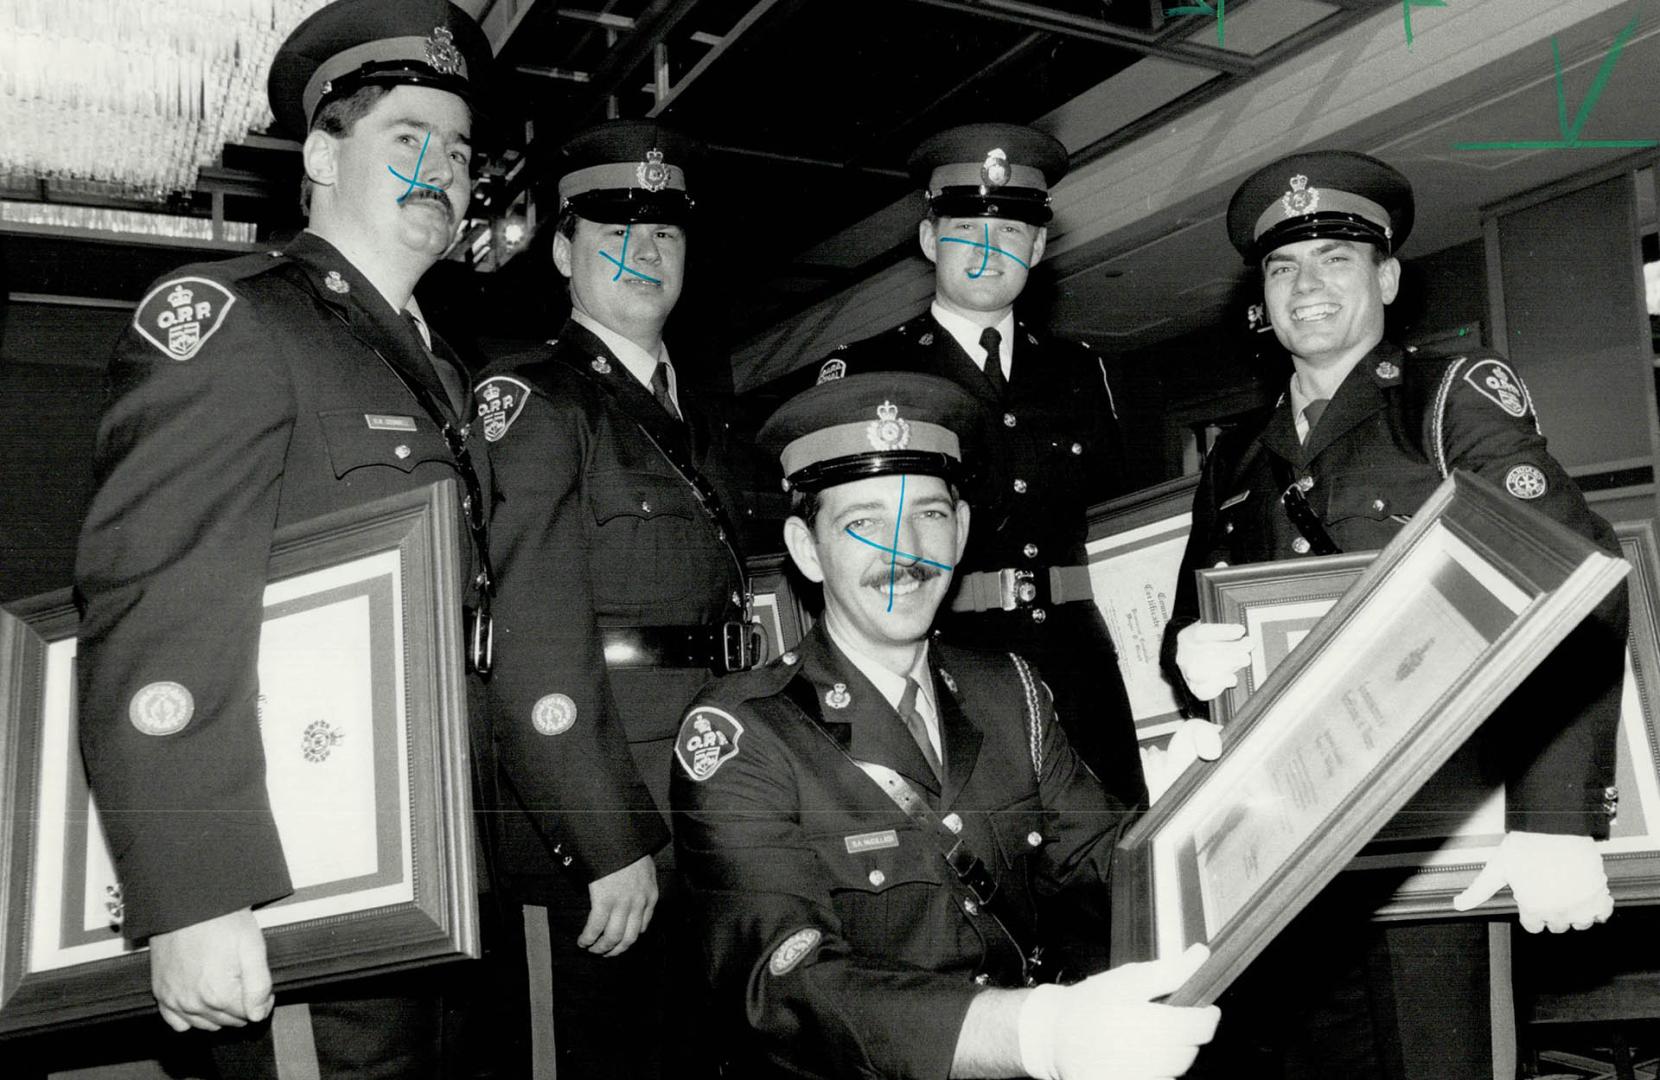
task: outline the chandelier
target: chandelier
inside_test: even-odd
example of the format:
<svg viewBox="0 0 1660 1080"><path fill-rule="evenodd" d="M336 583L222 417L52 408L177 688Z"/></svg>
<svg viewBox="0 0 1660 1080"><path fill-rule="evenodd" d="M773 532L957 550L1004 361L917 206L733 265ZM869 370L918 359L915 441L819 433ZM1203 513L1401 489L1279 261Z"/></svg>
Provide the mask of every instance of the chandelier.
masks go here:
<svg viewBox="0 0 1660 1080"><path fill-rule="evenodd" d="M216 162L224 145L272 124L265 84L276 49L297 23L332 0L5 0L0 5L0 187L15 188L45 179L58 199L93 193L156 200L194 188L199 167Z"/></svg>

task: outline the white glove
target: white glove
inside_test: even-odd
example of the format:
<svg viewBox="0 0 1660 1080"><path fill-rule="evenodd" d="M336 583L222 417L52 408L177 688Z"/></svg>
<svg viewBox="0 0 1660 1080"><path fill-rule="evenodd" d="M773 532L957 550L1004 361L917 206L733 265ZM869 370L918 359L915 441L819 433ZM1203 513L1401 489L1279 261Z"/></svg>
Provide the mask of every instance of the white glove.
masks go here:
<svg viewBox="0 0 1660 1080"><path fill-rule="evenodd" d="M1035 988L1022 1004L1019 1020L1019 1044L1023 1067L1030 1076L1046 1080L1150 1080L1179 1077L1192 1065L1199 1047L1211 1041L1221 1015L1217 1007L1176 1007L1151 1003L1153 999L1176 991L1209 957L1208 947L1196 944L1180 955L1150 962L1128 964L1065 987L1048 985Z"/></svg>
<svg viewBox="0 0 1660 1080"><path fill-rule="evenodd" d="M1237 624L1194 623L1182 629L1177 636L1176 662L1190 691L1201 701L1211 701L1227 690L1238 685L1238 671L1251 663L1252 645L1245 637L1245 628Z"/></svg>
<svg viewBox="0 0 1660 1080"><path fill-rule="evenodd" d="M1221 726L1197 719L1182 721L1165 748L1140 747L1142 769L1151 802L1156 802L1195 760L1215 760L1221 753Z"/></svg>
<svg viewBox="0 0 1660 1080"><path fill-rule="evenodd" d="M1547 928L1554 933L1587 929L1610 918L1614 904L1595 842L1588 837L1519 831L1507 833L1495 853L1468 888L1453 899L1454 910L1466 911L1488 900L1507 884L1512 889L1522 927L1532 934Z"/></svg>

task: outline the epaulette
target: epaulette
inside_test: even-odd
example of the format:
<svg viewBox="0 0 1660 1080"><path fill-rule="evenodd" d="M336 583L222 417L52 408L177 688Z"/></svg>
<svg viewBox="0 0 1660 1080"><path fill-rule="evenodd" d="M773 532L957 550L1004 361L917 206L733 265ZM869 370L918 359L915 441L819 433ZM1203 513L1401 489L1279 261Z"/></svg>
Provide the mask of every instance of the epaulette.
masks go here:
<svg viewBox="0 0 1660 1080"><path fill-rule="evenodd" d="M730 703L745 702L778 694L801 670L797 653L791 650L755 668L715 679L698 698L699 703Z"/></svg>
<svg viewBox="0 0 1660 1080"><path fill-rule="evenodd" d="M216 277L225 282L233 282L247 280L297 263L280 249L246 254L232 259L218 262L199 264L183 269L180 273L198 274L204 271L212 271L207 276Z"/></svg>

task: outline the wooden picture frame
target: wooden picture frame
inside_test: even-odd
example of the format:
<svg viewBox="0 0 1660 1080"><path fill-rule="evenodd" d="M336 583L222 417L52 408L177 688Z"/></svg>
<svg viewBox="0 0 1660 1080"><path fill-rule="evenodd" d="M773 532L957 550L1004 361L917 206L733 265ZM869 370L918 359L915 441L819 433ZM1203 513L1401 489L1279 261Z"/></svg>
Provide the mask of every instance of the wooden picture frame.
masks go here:
<svg viewBox="0 0 1660 1080"><path fill-rule="evenodd" d="M1182 718L1177 694L1159 664L1163 635L1171 614L1181 562L1191 527L1193 499L1199 477L1193 474L1095 506L1090 512L1087 550L1094 600L1113 639L1139 740L1146 742L1168 734Z"/></svg>
<svg viewBox="0 0 1660 1080"><path fill-rule="evenodd" d="M1118 962L1173 955L1197 940L1209 943L1212 956L1169 1000L1172 1004L1209 1003L1247 965L1473 733L1481 722L1626 574L1630 566L1476 477L1455 471L1224 729L1221 758L1184 774L1120 841L1113 876L1113 955Z"/></svg>
<svg viewBox="0 0 1660 1080"><path fill-rule="evenodd" d="M1652 520L1615 523L1614 527L1629 565L1630 630L1616 769L1620 803L1607 840L1599 842L1613 895L1620 904L1660 902L1660 658L1660 552ZM1452 757L1354 859L1348 870L1389 875L1391 896L1376 912L1381 919L1445 917L1451 914L1450 899L1464 889L1492 854L1503 832L1504 792L1482 779L1472 744ZM1253 666L1242 673L1240 685L1212 702L1213 718L1225 725L1307 629L1358 578L1375 553L1361 553L1199 571L1199 594L1204 620L1242 623L1256 646ZM1503 891L1476 910L1491 913L1514 911L1511 895Z"/></svg>
<svg viewBox="0 0 1660 1080"><path fill-rule="evenodd" d="M270 965L278 990L480 954L460 590L464 575L455 482L446 480L283 530L273 544L260 653L261 723L272 803L296 892L255 912L265 932ZM81 761L75 719L76 612L65 590L8 606L0 615L0 989L0 1034L42 1029L153 1010L147 949L129 944L119 933L120 893Z"/></svg>
<svg viewBox="0 0 1660 1080"><path fill-rule="evenodd" d="M770 660L795 647L813 624L813 620L796 595L790 581L788 554L782 553L749 558L746 562L753 602L754 617L760 623L767 646L766 660Z"/></svg>

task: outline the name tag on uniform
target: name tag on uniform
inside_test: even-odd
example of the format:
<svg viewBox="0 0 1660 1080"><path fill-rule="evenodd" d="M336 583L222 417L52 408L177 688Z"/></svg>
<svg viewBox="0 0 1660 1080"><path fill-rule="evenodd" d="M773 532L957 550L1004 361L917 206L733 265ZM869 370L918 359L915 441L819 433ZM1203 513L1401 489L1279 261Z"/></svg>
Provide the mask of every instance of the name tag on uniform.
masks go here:
<svg viewBox="0 0 1660 1080"><path fill-rule="evenodd" d="M376 430L413 432L417 430L415 419L409 416L374 414L365 414L366 423L369 429Z"/></svg>
<svg viewBox="0 0 1660 1080"><path fill-rule="evenodd" d="M1218 511L1224 510L1241 503L1247 499L1250 494L1250 490L1249 489L1237 495L1230 498L1220 505Z"/></svg>
<svg viewBox="0 0 1660 1080"><path fill-rule="evenodd" d="M890 829L874 832L852 835L843 838L847 853L856 854L876 850L898 847L897 835L895 830Z"/></svg>

